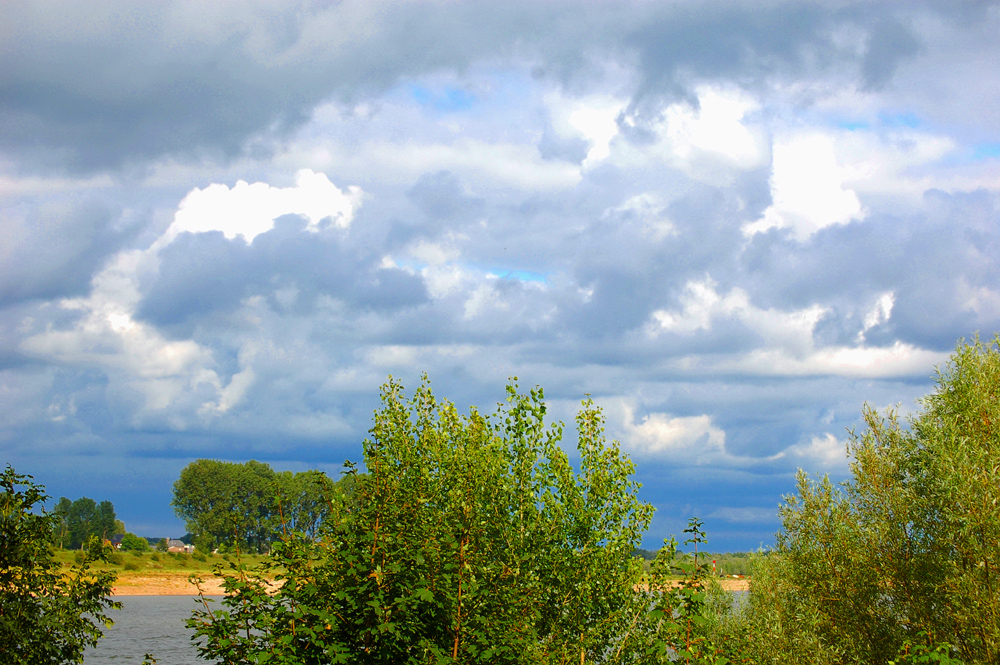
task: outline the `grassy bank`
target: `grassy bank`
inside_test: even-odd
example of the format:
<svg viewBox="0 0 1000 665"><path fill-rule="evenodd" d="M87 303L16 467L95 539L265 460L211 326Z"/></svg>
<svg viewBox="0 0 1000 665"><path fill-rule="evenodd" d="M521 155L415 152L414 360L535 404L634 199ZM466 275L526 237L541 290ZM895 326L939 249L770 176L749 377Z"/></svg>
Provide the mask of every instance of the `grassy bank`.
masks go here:
<svg viewBox="0 0 1000 665"><path fill-rule="evenodd" d="M115 552L109 562L100 562L92 566L96 570L113 572L118 575L114 588L115 595L185 595L197 593L197 589L188 581L193 574L205 580L204 588L207 593L214 595L222 593L220 581L213 577L213 568L218 565L228 568L229 561L236 561L233 555L194 554L151 552ZM80 552L59 549L54 556L66 572L78 560ZM265 559L265 555L242 555L241 559L247 566L257 566Z"/></svg>

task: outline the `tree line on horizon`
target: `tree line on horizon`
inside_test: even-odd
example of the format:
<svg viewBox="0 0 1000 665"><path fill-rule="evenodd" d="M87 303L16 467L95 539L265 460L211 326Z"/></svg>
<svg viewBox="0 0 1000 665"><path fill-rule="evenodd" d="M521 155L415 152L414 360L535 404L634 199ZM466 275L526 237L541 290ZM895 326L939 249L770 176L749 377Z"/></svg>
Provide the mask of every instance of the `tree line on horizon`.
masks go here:
<svg viewBox="0 0 1000 665"><path fill-rule="evenodd" d="M264 553L286 532L297 531L309 538L316 538L323 522L329 514L332 494L350 492L351 478L334 481L320 470L309 470L301 472L276 471L268 464L252 460L240 463L209 459L199 459L187 464L174 484L172 505L177 515L184 520L191 539L197 548L206 551Z"/></svg>

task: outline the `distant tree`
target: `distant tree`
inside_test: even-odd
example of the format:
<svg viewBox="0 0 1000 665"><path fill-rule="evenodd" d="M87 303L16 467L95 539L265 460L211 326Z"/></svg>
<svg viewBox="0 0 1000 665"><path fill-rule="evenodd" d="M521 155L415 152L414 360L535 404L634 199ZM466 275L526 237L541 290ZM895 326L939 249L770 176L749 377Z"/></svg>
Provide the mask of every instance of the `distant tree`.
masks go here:
<svg viewBox="0 0 1000 665"><path fill-rule="evenodd" d="M121 545L121 549L125 551L133 551L144 552L150 549L149 544L147 540L132 533L125 533Z"/></svg>
<svg viewBox="0 0 1000 665"><path fill-rule="evenodd" d="M117 534L125 534L124 524L117 519L112 502L106 500L98 504L95 516L94 530L93 535L99 536L102 540L106 540Z"/></svg>
<svg viewBox="0 0 1000 665"><path fill-rule="evenodd" d="M192 534L198 549L210 550L220 545L260 551L264 550L272 540L276 523L276 505L278 494L276 475L269 465L251 460L244 464L232 463L215 460L199 459L186 466L175 483L172 504L177 515L185 520L188 531Z"/></svg>
<svg viewBox="0 0 1000 665"><path fill-rule="evenodd" d="M67 497L61 497L52 512L53 522L54 525L53 532L54 539L57 546L64 548L71 548L71 542L69 524L69 515L72 503Z"/></svg>
<svg viewBox="0 0 1000 665"><path fill-rule="evenodd" d="M42 487L33 482L31 476L17 474L9 465L0 477L0 653L4 662L49 665L82 662L85 646L95 646L102 634L99 626L111 625L106 610L120 608L120 604L110 600L111 586L116 578L115 573L91 569L91 563L106 558L108 551L95 537L90 540L82 562L64 575L51 553L53 534L59 534L60 515L45 512L41 507L46 498Z"/></svg>
<svg viewBox="0 0 1000 665"><path fill-rule="evenodd" d="M116 517L113 505L110 501L103 501L99 504L90 498L84 497L71 502L68 498L62 496L52 511L54 542L61 547L75 549L82 547L93 535L102 540L110 539L113 535L125 533L124 525Z"/></svg>
<svg viewBox="0 0 1000 665"><path fill-rule="evenodd" d="M219 547L252 551L266 551L282 529L300 531L312 538L329 511L329 503L325 498L325 491L334 484L321 471L289 472L276 473L268 464L252 460L245 463L234 463L215 460L201 459L186 465L174 485L173 506L177 515L185 520L187 528L199 549L210 550Z"/></svg>
<svg viewBox="0 0 1000 665"><path fill-rule="evenodd" d="M285 530L302 532L308 539L318 537L320 526L329 515L332 506L329 497L334 484L325 474L316 469L297 473L286 471L277 475L279 493L279 522ZM338 490L343 491L347 484L343 484Z"/></svg>

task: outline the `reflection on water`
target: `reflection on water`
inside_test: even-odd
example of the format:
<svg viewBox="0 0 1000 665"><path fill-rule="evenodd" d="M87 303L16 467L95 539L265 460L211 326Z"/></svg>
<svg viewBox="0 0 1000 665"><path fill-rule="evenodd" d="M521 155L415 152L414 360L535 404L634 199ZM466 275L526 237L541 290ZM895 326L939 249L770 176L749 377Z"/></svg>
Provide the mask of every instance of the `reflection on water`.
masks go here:
<svg viewBox="0 0 1000 665"><path fill-rule="evenodd" d="M196 607L195 598L188 596L124 596L114 598L124 605L121 611L109 613L116 624L105 631L96 648L85 651L84 665L110 665L141 664L146 653L152 654L157 660L157 665L204 665L208 662L198 658L196 648L190 640L192 632L184 624Z"/></svg>

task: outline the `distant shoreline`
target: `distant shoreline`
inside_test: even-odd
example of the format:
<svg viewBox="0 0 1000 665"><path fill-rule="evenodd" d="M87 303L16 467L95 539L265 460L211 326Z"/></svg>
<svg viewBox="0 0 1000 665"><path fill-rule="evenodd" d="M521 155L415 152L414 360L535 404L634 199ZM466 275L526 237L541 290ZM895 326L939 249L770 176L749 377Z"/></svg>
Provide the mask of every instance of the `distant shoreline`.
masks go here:
<svg viewBox="0 0 1000 665"><path fill-rule="evenodd" d="M716 578L722 590L734 592L744 592L749 590L750 578ZM682 580L680 578L667 580L664 584L664 588L675 588L681 586ZM649 585L645 583L636 585L636 590L649 590Z"/></svg>
<svg viewBox="0 0 1000 665"><path fill-rule="evenodd" d="M188 580L188 573L160 572L152 573L147 570L137 573L125 573L120 575L113 587L113 596L198 596L198 589ZM221 578L206 576L200 587L208 597L224 595ZM749 587L749 579L722 578L718 580L723 589L729 591L747 591Z"/></svg>
<svg viewBox="0 0 1000 665"><path fill-rule="evenodd" d="M197 596L199 592L197 587L188 580L189 573L159 572L153 573L145 571L133 574L120 574L112 589L112 596ZM224 595L222 584L222 579L208 575L200 585L206 595Z"/></svg>

